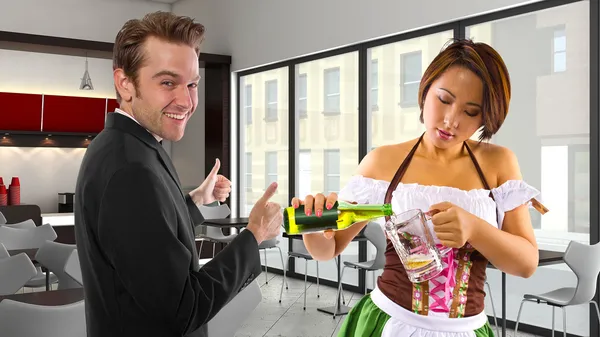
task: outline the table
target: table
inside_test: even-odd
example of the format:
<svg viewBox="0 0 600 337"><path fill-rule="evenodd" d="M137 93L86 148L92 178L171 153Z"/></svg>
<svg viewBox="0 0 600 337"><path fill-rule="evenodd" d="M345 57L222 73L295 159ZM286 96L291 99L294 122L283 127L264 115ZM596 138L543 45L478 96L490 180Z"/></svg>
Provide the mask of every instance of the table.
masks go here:
<svg viewBox="0 0 600 337"><path fill-rule="evenodd" d="M84 300L84 288L74 288L72 289L68 289L49 291L35 292L0 296L0 302L5 299L8 299L24 303L32 304L36 305L53 306L65 305L70 304Z"/></svg>
<svg viewBox="0 0 600 337"><path fill-rule="evenodd" d="M337 316L346 315L350 311L351 307L341 304L341 292L336 297L336 303L334 306L321 308L317 308L318 311L330 314L335 318ZM337 284L338 290L342 282L341 275L341 254L336 258L337 274ZM361 231L358 235L354 237L353 242L367 241L367 238L363 235ZM302 235L289 235L284 232L282 237L293 239L302 240Z"/></svg>
<svg viewBox="0 0 600 337"><path fill-rule="evenodd" d="M539 257L538 266L543 266L557 264L564 262L564 252L559 252L543 250L539 250ZM506 275L503 271L501 275L502 289L502 337L506 337ZM489 264L489 267L496 269L492 264Z"/></svg>
<svg viewBox="0 0 600 337"><path fill-rule="evenodd" d="M38 249L36 248L32 248L34 249L20 249L8 250L8 252L10 256L14 256L19 254L21 253L25 253L30 259L34 264L38 264L38 263L35 258L35 254L36 256Z"/></svg>
<svg viewBox="0 0 600 337"><path fill-rule="evenodd" d="M249 222L248 218L246 217L233 218L227 217L229 218L217 219L206 219L201 225L214 227L225 228L242 228L247 226Z"/></svg>
<svg viewBox="0 0 600 337"><path fill-rule="evenodd" d="M25 253L27 255L34 265L39 266L40 266L40 264L36 259L35 257L37 253L38 249L36 248L33 248L29 249L22 249L8 250L9 256L13 256L17 255L21 253ZM45 272L46 280L46 291L50 290L50 274L48 269L42 266L42 271Z"/></svg>

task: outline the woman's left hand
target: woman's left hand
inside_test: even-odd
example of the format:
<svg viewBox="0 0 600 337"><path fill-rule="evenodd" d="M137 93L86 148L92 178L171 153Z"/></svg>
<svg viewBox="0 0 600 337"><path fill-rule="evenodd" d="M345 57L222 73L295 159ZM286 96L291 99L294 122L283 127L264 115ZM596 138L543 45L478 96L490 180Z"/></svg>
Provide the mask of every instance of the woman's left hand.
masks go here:
<svg viewBox="0 0 600 337"><path fill-rule="evenodd" d="M474 225L476 223L477 217L463 209L449 202L443 202L431 206L429 211L438 211L431 219L436 236L444 246L452 248L460 248L464 246L471 237Z"/></svg>

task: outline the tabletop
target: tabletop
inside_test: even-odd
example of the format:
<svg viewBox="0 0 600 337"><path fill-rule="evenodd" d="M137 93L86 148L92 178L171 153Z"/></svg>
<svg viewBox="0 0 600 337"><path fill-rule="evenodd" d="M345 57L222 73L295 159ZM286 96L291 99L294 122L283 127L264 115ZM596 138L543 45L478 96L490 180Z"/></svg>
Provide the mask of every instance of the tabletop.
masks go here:
<svg viewBox="0 0 600 337"><path fill-rule="evenodd" d="M31 261L35 263L36 262L35 257L37 253L38 249L37 248L33 248L31 249L22 249L8 250L8 252L10 256L14 256L20 254L20 253L24 253L29 257Z"/></svg>
<svg viewBox="0 0 600 337"><path fill-rule="evenodd" d="M70 304L84 300L84 292L83 288L74 288L72 289L68 289L49 291L45 291L26 293L22 293L10 295L0 296L0 301L8 299L24 303L48 306L56 306Z"/></svg>
<svg viewBox="0 0 600 337"><path fill-rule="evenodd" d="M207 226L225 228L237 228L246 227L248 224L248 217L239 217L235 218L227 217L229 218L217 219L205 219L202 225Z"/></svg>
<svg viewBox="0 0 600 337"><path fill-rule="evenodd" d="M545 265L560 263L564 262L564 252L551 251L545 250L539 250L539 260L538 265L542 266Z"/></svg>

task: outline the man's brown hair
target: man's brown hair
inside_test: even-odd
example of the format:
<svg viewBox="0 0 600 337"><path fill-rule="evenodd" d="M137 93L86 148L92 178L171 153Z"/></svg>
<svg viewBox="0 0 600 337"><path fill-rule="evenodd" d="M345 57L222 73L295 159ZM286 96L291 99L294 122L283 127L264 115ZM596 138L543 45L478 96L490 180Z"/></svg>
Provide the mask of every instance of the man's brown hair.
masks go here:
<svg viewBox="0 0 600 337"><path fill-rule="evenodd" d="M198 55L200 51L200 46L204 38L205 29L203 25L197 23L191 18L183 16L178 16L172 13L158 11L144 16L141 20L137 19L130 20L126 22L116 36L113 52L113 70L121 68L137 87L138 83L138 72L145 60L144 44L149 37L154 37L168 42L188 45L194 48ZM121 97L117 91L117 101L121 103Z"/></svg>
<svg viewBox="0 0 600 337"><path fill-rule="evenodd" d="M448 69L453 66L461 66L472 71L482 80L484 89L482 110L483 118L483 126L480 140L490 139L499 129L507 116L511 94L511 85L508 70L501 56L490 46L484 43L476 43L468 39L457 39L451 43L434 58L422 77L418 95L421 112L420 119L423 123L423 109L425 98L432 83Z"/></svg>

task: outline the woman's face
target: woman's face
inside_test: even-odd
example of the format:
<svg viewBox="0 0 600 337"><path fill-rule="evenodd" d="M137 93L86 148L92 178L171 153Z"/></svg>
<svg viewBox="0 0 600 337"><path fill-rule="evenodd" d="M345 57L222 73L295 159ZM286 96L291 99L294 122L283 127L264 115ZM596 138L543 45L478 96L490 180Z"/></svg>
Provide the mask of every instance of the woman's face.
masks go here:
<svg viewBox="0 0 600 337"><path fill-rule="evenodd" d="M449 148L470 138L483 125L483 83L477 75L464 67L456 66L449 68L432 83L426 96L423 111L423 116L427 135L437 148Z"/></svg>

